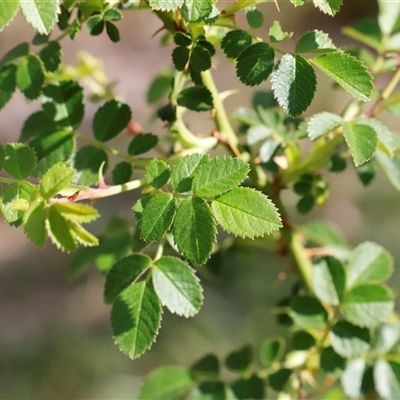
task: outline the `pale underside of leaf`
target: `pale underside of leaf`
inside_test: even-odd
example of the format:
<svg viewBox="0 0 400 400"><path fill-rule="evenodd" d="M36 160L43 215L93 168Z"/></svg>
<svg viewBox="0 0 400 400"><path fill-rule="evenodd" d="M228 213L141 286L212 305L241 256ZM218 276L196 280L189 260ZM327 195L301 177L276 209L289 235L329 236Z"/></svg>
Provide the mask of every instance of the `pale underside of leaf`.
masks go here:
<svg viewBox="0 0 400 400"><path fill-rule="evenodd" d="M50 33L55 23L57 22L60 11L59 0L49 0L45 1L39 0L20 0L20 7L23 14L27 22L32 25L32 27L40 33L46 35Z"/></svg>

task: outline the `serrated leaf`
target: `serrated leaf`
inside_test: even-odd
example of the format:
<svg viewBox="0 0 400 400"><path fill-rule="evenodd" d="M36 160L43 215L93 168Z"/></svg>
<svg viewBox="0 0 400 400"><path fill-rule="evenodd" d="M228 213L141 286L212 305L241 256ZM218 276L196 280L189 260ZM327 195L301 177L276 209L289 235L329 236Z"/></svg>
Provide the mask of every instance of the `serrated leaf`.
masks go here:
<svg viewBox="0 0 400 400"><path fill-rule="evenodd" d="M129 106L121 102L114 100L110 100L97 110L93 120L93 130L95 138L101 142L105 142L110 140L119 134L128 124L131 119L131 111Z"/></svg>
<svg viewBox="0 0 400 400"><path fill-rule="evenodd" d="M49 169L43 177L41 181L39 186L40 192L44 199L49 199L53 197L57 194L69 184L73 178L75 173L74 169L67 165L62 163L58 163Z"/></svg>
<svg viewBox="0 0 400 400"><path fill-rule="evenodd" d="M143 275L143 274L151 265L152 261L148 256L140 254L134 254L129 256L128 256L121 259L115 264L107 274L104 290L104 300L107 304L114 302L118 295L136 280Z"/></svg>
<svg viewBox="0 0 400 400"><path fill-rule="evenodd" d="M198 72L202 72L207 70L211 68L212 62L212 54L204 47L198 44L196 44L196 45L192 50L190 56L190 65L194 70Z"/></svg>
<svg viewBox="0 0 400 400"><path fill-rule="evenodd" d="M128 147L128 153L131 155L137 155L145 153L149 151L157 145L159 140L157 136L153 134L149 133L140 133L133 138Z"/></svg>
<svg viewBox="0 0 400 400"><path fill-rule="evenodd" d="M97 210L90 206L85 204L75 203L55 203L52 205L65 219L72 221L82 223L90 222L96 220L99 216Z"/></svg>
<svg viewBox="0 0 400 400"><path fill-rule="evenodd" d="M169 193L162 193L151 197L146 203L140 218L141 225L140 226L140 235L141 239L147 242L150 241L155 241L159 240L166 234L170 227L174 218L176 210L176 199Z"/></svg>
<svg viewBox="0 0 400 400"><path fill-rule="evenodd" d="M156 292L163 306L167 307L169 311L178 315L186 317L190 317L198 313L203 302L202 288L197 277L188 264L177 258L171 257L163 257L156 261L152 270L152 281Z"/></svg>
<svg viewBox="0 0 400 400"><path fill-rule="evenodd" d="M47 210L45 204L43 200L32 203L24 215L24 230L29 240L37 246L42 247L44 246L47 237L46 232L46 228L45 224L47 216Z"/></svg>
<svg viewBox="0 0 400 400"><path fill-rule="evenodd" d="M379 359L375 362L373 372L374 378L375 388L377 392L382 399L388 400L393 399L400 398L400 365L398 362L388 361L381 359Z"/></svg>
<svg viewBox="0 0 400 400"><path fill-rule="evenodd" d="M362 101L367 101L369 100L373 90L372 77L365 66L355 58L343 52L338 51L319 56L310 60L314 64L323 72L354 97Z"/></svg>
<svg viewBox="0 0 400 400"><path fill-rule="evenodd" d="M117 163L112 172L113 181L115 185L123 184L129 181L131 178L133 170L132 165L131 163L124 161L119 163Z"/></svg>
<svg viewBox="0 0 400 400"><path fill-rule="evenodd" d="M82 87L73 81L63 81L51 84L45 86L41 99L42 106L49 119L64 127L76 129L80 126L84 116L84 95Z"/></svg>
<svg viewBox="0 0 400 400"><path fill-rule="evenodd" d="M246 178L249 171L249 165L245 162L237 158L216 157L202 164L198 169L194 175L193 184L192 188L194 195L202 197L214 197L224 193L238 186Z"/></svg>
<svg viewBox="0 0 400 400"><path fill-rule="evenodd" d="M365 242L357 247L352 253L350 257L347 269L347 286L350 287L362 283L380 282L387 279L393 272L393 260L390 254L383 247L371 242Z"/></svg>
<svg viewBox="0 0 400 400"><path fill-rule="evenodd" d="M373 327L386 320L393 311L394 305L393 296L387 287L377 284L361 284L354 287L344 294L340 306L340 310L346 320L356 325L363 327Z"/></svg>
<svg viewBox="0 0 400 400"><path fill-rule="evenodd" d="M193 111L201 112L202 111L211 111L214 105L213 97L210 91L206 87L196 86L192 86L194 87L185 88L178 94L176 99L178 104L179 105Z"/></svg>
<svg viewBox="0 0 400 400"><path fill-rule="evenodd" d="M254 7L249 7L251 8L246 8L245 12L247 21L251 29L257 29L261 28L264 22L264 17L261 11L260 11Z"/></svg>
<svg viewBox="0 0 400 400"><path fill-rule="evenodd" d="M184 3L184 0L150 0L149 2L150 8L154 10L169 11L175 11L179 8L181 8Z"/></svg>
<svg viewBox="0 0 400 400"><path fill-rule="evenodd" d="M225 359L225 363L226 367L232 371L242 373L249 369L253 360L253 349L251 345L244 345L244 346L228 354Z"/></svg>
<svg viewBox="0 0 400 400"><path fill-rule="evenodd" d="M327 318L327 313L323 306L316 298L309 296L299 296L294 298L294 299L291 303L289 315L300 328L309 329L320 329L326 326Z"/></svg>
<svg viewBox="0 0 400 400"><path fill-rule="evenodd" d="M243 50L237 59L236 73L242 83L249 86L255 86L266 80L273 70L275 58L274 50L266 43L262 42L251 45L244 50Z"/></svg>
<svg viewBox="0 0 400 400"><path fill-rule="evenodd" d="M300 56L294 56L290 54L286 54L281 59L275 68L271 78L273 92L280 106L291 116L297 116L307 109L313 99L316 88L316 76L314 71L306 59Z"/></svg>
<svg viewBox="0 0 400 400"><path fill-rule="evenodd" d="M350 360L347 365L340 378L342 386L347 396L351 398L359 398L361 394L362 384L363 377L366 366L365 360L362 358L355 358L357 359Z"/></svg>
<svg viewBox="0 0 400 400"><path fill-rule="evenodd" d="M249 188L237 188L216 198L212 202L212 208L214 216L219 224L229 233L242 237L248 237L252 238L269 234L282 226L279 214L271 201L264 195L256 191Z"/></svg>
<svg viewBox="0 0 400 400"><path fill-rule="evenodd" d="M132 359L136 358L149 349L154 341L159 329L161 321L162 309L158 298L153 288L144 281L128 287L121 293L113 305L111 313L111 323L115 342L123 353L127 355Z"/></svg>
<svg viewBox="0 0 400 400"><path fill-rule="evenodd" d="M59 2L55 0L46 1L46 2L35 0L24 0L20 2L20 7L23 14L27 22L37 31L42 34L49 34L53 28L54 24L57 22L60 9Z"/></svg>
<svg viewBox="0 0 400 400"><path fill-rule="evenodd" d="M372 158L375 153L378 143L378 138L376 133L374 129L367 125L352 123L345 122L342 124L344 137L347 143L350 148L355 165L358 166L364 163Z"/></svg>
<svg viewBox="0 0 400 400"><path fill-rule="evenodd" d="M215 223L210 208L203 199L195 197L189 197L180 204L177 210L172 229L174 241L182 255L191 262L199 265L204 264L209 257L213 249L216 238L216 232Z"/></svg>
<svg viewBox="0 0 400 400"><path fill-rule="evenodd" d="M311 117L307 124L307 128L308 136L311 140L315 140L337 128L341 125L343 121L341 117L335 114L328 112L324 112L313 115L315 116Z"/></svg>
<svg viewBox="0 0 400 400"><path fill-rule="evenodd" d="M188 155L179 160L179 162L172 168L171 179L171 185L178 193L182 193L187 192L191 190L192 186L193 177L201 166L208 161L208 157L204 154L200 153L196 153Z"/></svg>
<svg viewBox="0 0 400 400"><path fill-rule="evenodd" d="M79 224L69 219L68 218L67 223L72 234L77 243L79 243L85 246L91 247L92 246L98 246L98 238L90 233Z"/></svg>
<svg viewBox="0 0 400 400"><path fill-rule="evenodd" d="M190 33L186 33L180 32L179 31L174 33L173 38L174 43L178 45L179 46L187 47L191 45L193 42L192 38Z"/></svg>
<svg viewBox="0 0 400 400"><path fill-rule="evenodd" d="M342 4L342 0L313 0L314 5L320 9L320 10L326 14L333 16L334 15L339 11Z"/></svg>
<svg viewBox="0 0 400 400"><path fill-rule="evenodd" d="M34 169L36 165L36 155L33 149L23 144L19 143L8 143L5 148L5 158L4 167L5 171L13 177L19 180L23 180L30 176Z"/></svg>
<svg viewBox="0 0 400 400"><path fill-rule="evenodd" d="M293 34L293 32L283 32L279 21L275 20L272 24L269 31L269 38L272 44L273 43L278 43L286 40L290 38Z"/></svg>
<svg viewBox="0 0 400 400"><path fill-rule="evenodd" d="M31 184L27 182L16 182L8 185L4 190L2 198L2 210L5 220L12 226L19 226L23 221L24 211L17 211L12 209L12 204L17 200L21 199L29 201L33 192L35 191L35 187Z"/></svg>
<svg viewBox="0 0 400 400"><path fill-rule="evenodd" d="M168 165L164 161L157 159L153 159L149 164L146 169L146 175L147 183L154 187L155 189L159 189L166 185L170 177L170 171Z"/></svg>
<svg viewBox="0 0 400 400"><path fill-rule="evenodd" d="M16 82L18 87L24 94L28 99L35 99L40 95L44 81L45 76L44 75L43 65L39 58L36 55L30 54L18 65L16 73Z"/></svg>
<svg viewBox="0 0 400 400"><path fill-rule="evenodd" d="M60 44L56 41L51 41L40 51L39 55L47 72L55 72L59 67L61 62L62 52Z"/></svg>
<svg viewBox="0 0 400 400"><path fill-rule="evenodd" d="M84 146L77 151L74 158L74 165L73 165L77 172L74 182L79 184L88 186L94 184L98 182L98 172L100 167L104 162L103 172L105 172L107 168L108 160L107 153L102 149L92 146Z"/></svg>
<svg viewBox="0 0 400 400"><path fill-rule="evenodd" d="M17 0L0 0L0 31L12 21L16 14L19 8L19 1Z"/></svg>
<svg viewBox="0 0 400 400"><path fill-rule="evenodd" d="M250 34L245 31L241 30L234 30L227 33L224 37L221 42L221 47L226 56L230 58L236 59L244 50L250 46L252 42L252 38Z"/></svg>
<svg viewBox="0 0 400 400"><path fill-rule="evenodd" d="M307 32L300 37L296 44L295 51L297 53L325 53L333 51L337 48L332 42L328 35L322 31L315 30Z"/></svg>
<svg viewBox="0 0 400 400"><path fill-rule="evenodd" d="M326 256L318 259L314 264L312 279L312 284L314 293L318 299L331 305L338 305L342 296L346 283L346 274L343 266L341 262L332 256Z"/></svg>
<svg viewBox="0 0 400 400"><path fill-rule="evenodd" d="M172 60L175 67L178 71L184 71L188 64L190 55L190 51L188 48L179 46L175 48L172 53Z"/></svg>
<svg viewBox="0 0 400 400"><path fill-rule="evenodd" d="M185 0L181 10L182 15L184 19L188 22L197 22L205 20L213 11L213 0Z"/></svg>
<svg viewBox="0 0 400 400"><path fill-rule="evenodd" d="M341 321L336 323L329 334L330 338L331 344L336 353L345 358L351 358L363 355L365 353L370 349L370 334L368 329L355 326L346 321Z"/></svg>
<svg viewBox="0 0 400 400"><path fill-rule="evenodd" d="M285 341L283 337L272 337L274 338L269 338L264 341L260 349L259 356L262 365L267 368L271 367L275 362L279 362L283 355L285 348Z"/></svg>
<svg viewBox="0 0 400 400"><path fill-rule="evenodd" d="M139 400L160 399L172 399L186 392L196 384L196 381L188 369L180 366L168 366L155 370L145 379L140 391Z"/></svg>
<svg viewBox="0 0 400 400"><path fill-rule="evenodd" d="M11 64L0 69L0 85L1 89L0 96L0 109L4 107L9 101L14 93L16 89L16 69L17 69L15 65Z"/></svg>

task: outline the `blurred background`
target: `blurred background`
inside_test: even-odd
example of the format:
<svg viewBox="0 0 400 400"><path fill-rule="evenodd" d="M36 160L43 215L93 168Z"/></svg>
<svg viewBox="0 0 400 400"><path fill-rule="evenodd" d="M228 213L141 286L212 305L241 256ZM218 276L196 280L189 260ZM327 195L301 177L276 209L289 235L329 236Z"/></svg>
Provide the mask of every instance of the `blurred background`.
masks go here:
<svg viewBox="0 0 400 400"><path fill-rule="evenodd" d="M205 303L199 314L191 319L178 318L165 311L158 339L150 351L137 360L131 361L113 344L109 319L110 307L103 303L104 277L93 269L75 281L69 282L67 271L72 256L58 252L50 243L43 249L38 249L28 242L22 229L12 228L2 221L0 225L0 399L136 399L143 377L154 368L170 364L190 365L206 353L213 352L222 357L229 351L246 343L258 345L268 336L285 332L276 323L271 309L291 288L295 278L290 277L278 285L273 283L277 275L289 266L289 261L260 250L245 249L228 260L221 279L202 278L205 289ZM160 21L146 11L127 11L118 26L122 39L118 44L111 43L106 36L90 37L84 27L75 41L64 39L64 64L76 65L78 52L85 51L101 60L105 72L110 81L115 82L115 93L132 108L134 119L149 130L162 135L161 126L151 127L148 122L154 110L146 105L146 91L154 76L165 66L169 66L172 46L160 47L158 37L151 37L160 27ZM354 168L348 167L345 173L338 176L325 173L331 185L329 202L306 217L297 218L296 223L322 218L334 223L343 233L352 246L367 240L375 241L388 249L396 260L400 260L399 232L400 216L398 210L399 196L380 171L368 188L364 188L357 177ZM281 12L277 11L273 3L265 3L259 8L264 12L266 24L258 33L266 38L273 19L279 19L284 30L295 31L293 38L285 44L287 50L293 48L296 39L307 30L321 29L330 34L336 45L346 45L351 41L340 34L340 27L359 18L377 15L376 2L347 0L336 18L325 16L309 4L295 10L288 1L279 1ZM0 137L2 142L17 141L25 118L40 107L35 102L29 103L17 93L12 100L0 113ZM252 90L241 85L235 77L234 68L218 53L214 74L219 90L238 89L240 93L225 100L230 113L237 107L250 105ZM97 234L113 216L119 215L133 222L131 209L137 194L128 193L96 203L103 218L88 228ZM17 17L0 35L0 57L17 43L31 40L34 34L21 17ZM328 97L323 95L331 83L320 80L318 85L317 94L308 113L326 110L340 112L347 96L339 91ZM90 136L91 121L98 104L87 106L85 120L80 132ZM126 132L112 142L113 147L125 148L131 139ZM398 123L388 115L382 115L389 127L396 131ZM294 216L297 198L288 194L287 201ZM396 293L400 278L398 271L391 282ZM268 89L270 83L263 83L259 89ZM203 128L200 121L198 132Z"/></svg>

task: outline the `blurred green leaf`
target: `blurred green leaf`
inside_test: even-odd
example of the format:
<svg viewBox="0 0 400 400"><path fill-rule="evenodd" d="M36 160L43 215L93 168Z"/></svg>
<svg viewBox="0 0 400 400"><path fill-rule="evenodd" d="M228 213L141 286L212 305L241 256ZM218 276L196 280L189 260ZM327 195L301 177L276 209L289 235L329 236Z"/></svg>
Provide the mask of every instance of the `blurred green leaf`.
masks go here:
<svg viewBox="0 0 400 400"><path fill-rule="evenodd" d="M389 352L396 346L397 346L400 340L400 322L390 322L382 325L379 329L376 334L376 338L374 348L378 353L384 354Z"/></svg>
<svg viewBox="0 0 400 400"><path fill-rule="evenodd" d="M316 343L316 341L313 335L312 336L309 332L302 330L301 331L297 331L293 334L292 341L292 346L293 350L297 350L301 351L303 350L307 350L314 346Z"/></svg>
<svg viewBox="0 0 400 400"><path fill-rule="evenodd" d="M61 62L62 52L60 44L56 41L51 41L40 51L39 55L42 61L47 72L55 72L59 67Z"/></svg>
<svg viewBox="0 0 400 400"><path fill-rule="evenodd" d="M400 398L400 364L396 362L388 361L380 359L375 362L373 372L374 378L375 388L381 398L386 400Z"/></svg>
<svg viewBox="0 0 400 400"><path fill-rule="evenodd" d="M112 42L115 43L119 42L121 40L120 35L120 33L117 27L112 23L108 21L105 22L106 31L107 35Z"/></svg>
<svg viewBox="0 0 400 400"><path fill-rule="evenodd" d="M362 358L355 358L357 359L350 360L347 365L340 378L342 386L346 394L351 398L359 398L361 394L362 384L363 377L366 366L365 360Z"/></svg>
<svg viewBox="0 0 400 400"><path fill-rule="evenodd" d="M169 93L172 88L173 73L172 73L171 69L167 69L162 71L159 75L157 75L151 83L149 88L147 92L147 102L151 104L155 103L160 100ZM186 64L188 59L186 59L185 64Z"/></svg>
<svg viewBox="0 0 400 400"><path fill-rule="evenodd" d="M145 153L149 151L157 145L159 140L157 136L153 134L149 133L140 133L133 138L128 147L128 153L131 155L137 155Z"/></svg>
<svg viewBox="0 0 400 400"><path fill-rule="evenodd" d="M311 140L315 140L337 128L341 125L342 121L341 117L335 114L328 112L324 112L313 115L315 116L311 117L307 124L307 128L308 136Z"/></svg>
<svg viewBox="0 0 400 400"><path fill-rule="evenodd" d="M226 389L224 383L220 381L205 381L201 383L200 382L199 386L189 393L189 395L185 398L188 400L206 400L210 399L217 400L226 400L227 396Z"/></svg>
<svg viewBox="0 0 400 400"><path fill-rule="evenodd" d="M378 19L380 28L383 33L388 35L396 31L400 28L400 6L398 2L390 2L378 0L379 8L379 14Z"/></svg>
<svg viewBox="0 0 400 400"><path fill-rule="evenodd" d="M291 369L286 368L282 368L272 373L268 376L268 380L269 384L272 388L274 390L279 393L279 392L283 391L293 372Z"/></svg>
<svg viewBox="0 0 400 400"><path fill-rule="evenodd" d="M87 27L90 34L90 35L95 36L99 35L103 32L105 24L102 16L97 14L98 15L93 15L87 22Z"/></svg>
<svg viewBox="0 0 400 400"><path fill-rule="evenodd" d="M119 163L117 163L112 172L113 180L114 184L118 185L119 184L123 184L127 182L131 179L132 173L133 172L132 165L131 163L124 161Z"/></svg>
<svg viewBox="0 0 400 400"><path fill-rule="evenodd" d="M283 337L273 337L265 340L262 345L260 349L259 356L261 363L264 367L269 367L276 362L279 362L283 355L285 348L285 341Z"/></svg>
<svg viewBox="0 0 400 400"><path fill-rule="evenodd" d="M28 99L34 99L38 97L41 93L45 78L43 65L40 59L36 55L30 54L23 59L23 60L18 66L16 72L16 83L18 87Z"/></svg>
<svg viewBox="0 0 400 400"><path fill-rule="evenodd" d="M260 11L255 7L250 7L245 9L246 18L249 25L251 29L258 29L262 27L264 23L264 16L261 11Z"/></svg>
<svg viewBox="0 0 400 400"><path fill-rule="evenodd" d="M234 395L236 399L241 400L257 400L265 398L265 385L264 381L254 374L249 378L243 378L235 381L231 384L231 388Z"/></svg>
<svg viewBox="0 0 400 400"><path fill-rule="evenodd" d="M104 162L103 171L104 173L107 169L108 161L108 157L105 151L94 146L89 145L80 148L76 153L73 161L73 165L77 172L75 182L80 184L89 186L98 183L98 172L100 167Z"/></svg>
<svg viewBox="0 0 400 400"><path fill-rule="evenodd" d="M0 109L4 107L8 103L12 97L16 89L16 75L17 67L13 64L0 68L0 86L2 89L0 93Z"/></svg>
<svg viewBox="0 0 400 400"><path fill-rule="evenodd" d="M326 326L327 318L327 313L323 306L316 298L309 296L298 296L291 302L289 315L291 316L298 327L306 329L320 329Z"/></svg>
<svg viewBox="0 0 400 400"><path fill-rule="evenodd" d="M34 169L36 165L36 155L33 149L23 144L19 143L8 143L5 148L5 156L4 167L5 171L13 177L19 180L23 180L30 176Z"/></svg>
<svg viewBox="0 0 400 400"><path fill-rule="evenodd" d="M210 379L217 379L219 375L219 361L217 357L213 354L208 354L199 360L191 366L190 370L194 376L206 377Z"/></svg>
<svg viewBox="0 0 400 400"><path fill-rule="evenodd" d="M183 89L177 96L177 103L181 106L193 111L201 112L202 111L210 111L213 107L213 98L211 92L205 87L195 86Z"/></svg>
<svg viewBox="0 0 400 400"><path fill-rule="evenodd" d="M329 346L323 349L320 355L320 363L321 367L325 372L334 376L338 376L345 368L346 364L346 359L337 354L332 347Z"/></svg>

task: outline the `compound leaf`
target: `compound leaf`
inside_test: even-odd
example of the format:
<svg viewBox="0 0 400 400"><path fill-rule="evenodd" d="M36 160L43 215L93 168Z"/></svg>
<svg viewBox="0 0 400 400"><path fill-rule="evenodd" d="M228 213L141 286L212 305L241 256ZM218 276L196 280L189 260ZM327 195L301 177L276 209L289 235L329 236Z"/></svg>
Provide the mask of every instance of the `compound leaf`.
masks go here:
<svg viewBox="0 0 400 400"><path fill-rule="evenodd" d="M324 112L313 115L315 116L311 117L307 124L307 130L308 136L311 140L315 140L337 128L341 125L343 121L341 117L335 114L328 112Z"/></svg>
<svg viewBox="0 0 400 400"><path fill-rule="evenodd" d="M160 302L153 288L143 280L128 287L119 295L112 308L111 315L111 323L115 342L123 353L127 355L132 359L136 358L149 349L154 341L159 329L161 321L162 310Z"/></svg>
<svg viewBox="0 0 400 400"><path fill-rule="evenodd" d="M152 279L155 290L163 306L167 307L169 311L178 315L186 317L190 317L198 313L203 302L202 288L197 277L192 269L188 264L177 258L171 257L163 257L154 263L152 274Z"/></svg>
<svg viewBox="0 0 400 400"><path fill-rule="evenodd" d="M107 303L113 303L120 293L129 286L145 272L151 265L152 261L148 256L140 254L133 254L119 260L111 269L107 275L104 290L104 301Z"/></svg>
<svg viewBox="0 0 400 400"><path fill-rule="evenodd" d="M236 187L246 178L249 171L249 167L247 163L237 158L216 157L202 164L195 174L193 181L193 192L196 196L205 197L214 197L224 193Z"/></svg>
<svg viewBox="0 0 400 400"><path fill-rule="evenodd" d="M226 56L230 58L236 59L244 50L250 46L252 42L252 38L250 34L245 31L241 30L234 30L227 33L224 37L221 42L221 47Z"/></svg>
<svg viewBox="0 0 400 400"><path fill-rule="evenodd" d="M58 19L58 15L60 12L60 6L57 0L44 1L32 0L24 0L19 2L21 10L27 22L36 30L40 33L48 35L51 31L54 25Z"/></svg>
<svg viewBox="0 0 400 400"><path fill-rule="evenodd" d="M356 358L348 362L345 369L342 373L340 378L342 386L347 396L351 398L359 398L361 394L362 385L363 377L366 366L365 360L362 358Z"/></svg>
<svg viewBox="0 0 400 400"><path fill-rule="evenodd" d="M36 165L36 155L33 149L23 144L19 143L8 143L5 148L5 157L4 168L10 175L19 180L23 180L30 176L34 169Z"/></svg>
<svg viewBox="0 0 400 400"><path fill-rule="evenodd" d="M203 199L195 197L189 197L180 204L175 217L172 230L174 241L180 252L186 259L195 264L202 265L209 258L214 246L216 238L216 232L215 223L210 208Z"/></svg>
<svg viewBox="0 0 400 400"><path fill-rule="evenodd" d="M259 357L262 365L267 368L271 367L274 363L279 361L282 357L284 352L285 346L285 340L281 337L273 337L265 340L260 348Z"/></svg>
<svg viewBox="0 0 400 400"><path fill-rule="evenodd" d="M277 65L271 77L272 89L279 104L290 116L297 116L307 109L313 99L316 88L316 76L314 71L306 59L300 56L294 56L290 54L285 54Z"/></svg>
<svg viewBox="0 0 400 400"><path fill-rule="evenodd" d="M252 238L269 234L282 226L280 217L276 208L271 201L266 196L261 193L249 188L237 188L216 198L212 202L212 207L213 213L218 223L228 232L241 237L248 237Z"/></svg>

